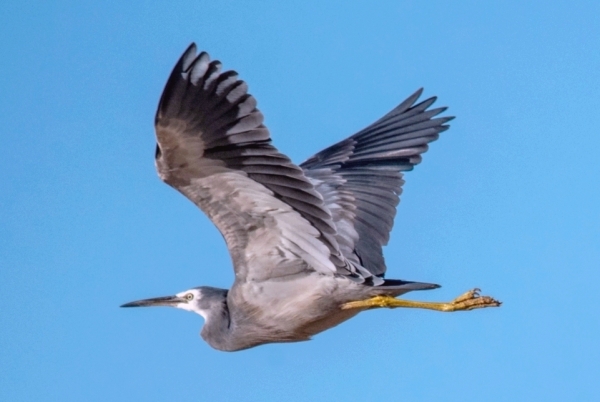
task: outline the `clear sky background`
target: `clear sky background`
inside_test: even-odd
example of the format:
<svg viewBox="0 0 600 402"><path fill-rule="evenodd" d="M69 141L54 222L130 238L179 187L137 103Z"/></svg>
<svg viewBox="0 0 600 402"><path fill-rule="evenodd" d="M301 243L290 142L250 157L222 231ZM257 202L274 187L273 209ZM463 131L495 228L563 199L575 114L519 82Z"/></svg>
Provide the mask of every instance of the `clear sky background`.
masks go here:
<svg viewBox="0 0 600 402"><path fill-rule="evenodd" d="M176 1L147 3L80 1L33 2L4 0L0 6L0 108L1 112L0 183L0 401L165 401L188 400L291 401L558 400L600 400L600 298L600 134L597 122L600 108L600 2L444 1L301 1ZM457 117L407 179L390 244L385 248L389 277L443 284L440 290L409 294L416 299L446 301L475 286L505 302L502 308L451 314L410 310L369 311L304 343L271 345L234 353L216 352L200 339L201 317L172 309L119 309L119 304L140 298L167 295L198 285L229 287L233 279L230 259L220 234L196 207L158 179L153 166L155 108L169 73L181 53L192 41L241 75L258 101L276 146L297 163L376 120L421 86Z"/></svg>

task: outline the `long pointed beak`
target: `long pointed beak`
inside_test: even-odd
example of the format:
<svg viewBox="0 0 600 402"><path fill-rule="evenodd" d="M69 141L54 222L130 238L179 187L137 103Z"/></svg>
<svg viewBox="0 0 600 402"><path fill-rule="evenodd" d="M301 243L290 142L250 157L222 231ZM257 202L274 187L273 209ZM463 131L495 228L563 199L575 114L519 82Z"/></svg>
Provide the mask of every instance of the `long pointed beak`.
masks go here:
<svg viewBox="0 0 600 402"><path fill-rule="evenodd" d="M161 297L146 299L135 301L130 302L122 305L119 307L142 307L163 306L176 307L177 304L187 302L187 300L183 298L176 296L167 296L165 297Z"/></svg>

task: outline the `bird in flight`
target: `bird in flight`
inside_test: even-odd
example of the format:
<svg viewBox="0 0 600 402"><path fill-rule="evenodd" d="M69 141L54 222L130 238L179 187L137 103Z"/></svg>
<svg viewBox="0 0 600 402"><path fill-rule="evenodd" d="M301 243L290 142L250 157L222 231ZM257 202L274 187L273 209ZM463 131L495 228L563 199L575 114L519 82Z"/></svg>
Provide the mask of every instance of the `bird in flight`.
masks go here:
<svg viewBox="0 0 600 402"><path fill-rule="evenodd" d="M174 67L161 97L155 119L157 143L155 158L159 177L196 204L218 228L225 240L233 262L235 280L230 290L204 286L197 287L169 296L128 302L121 307L169 306L197 313L206 320L200 335L211 347L225 351L236 351L268 343L304 341L366 310L376 308L421 308L448 312L500 306L499 302L472 289L450 302L422 302L396 298L410 291L439 288L436 284L385 278L386 268L382 248L388 241L403 183L403 172L412 170L428 147L448 126L451 117L436 117L447 108L430 109L435 97L416 103L423 90L418 90L390 112L366 128L297 165L274 147L255 98L248 93L248 85L233 71L222 71L220 61L212 60L206 52L197 53L196 44L191 44Z"/></svg>

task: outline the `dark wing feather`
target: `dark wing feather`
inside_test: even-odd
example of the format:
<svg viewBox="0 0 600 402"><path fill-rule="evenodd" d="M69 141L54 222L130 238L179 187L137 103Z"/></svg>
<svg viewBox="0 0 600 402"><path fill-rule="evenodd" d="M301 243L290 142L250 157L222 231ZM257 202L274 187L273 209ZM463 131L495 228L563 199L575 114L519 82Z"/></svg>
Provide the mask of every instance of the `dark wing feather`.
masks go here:
<svg viewBox="0 0 600 402"><path fill-rule="evenodd" d="M322 196L333 217L337 230L337 239L343 254L353 263L362 265L373 275L383 277L386 269L381 247L387 244L404 182L402 172L410 170L421 161L421 154L427 151L429 143L437 139L440 133L448 129L447 122L454 117L433 118L447 108L428 109L437 98L433 97L415 105L422 92L422 88L379 120L356 134L320 152L300 165Z"/></svg>
<svg viewBox="0 0 600 402"><path fill-rule="evenodd" d="M155 122L157 139L156 166L161 178L186 196L203 210L223 234L233 259L237 278L241 280L261 280L295 274L302 271L316 270L323 273L356 276L354 267L341 255L332 218L320 195L301 169L271 145L270 134L263 124L263 116L256 106L257 102L247 91L247 85L233 71L221 72L221 62L211 61L207 53L196 54L196 46L192 44L177 63L167 83L160 101Z"/></svg>

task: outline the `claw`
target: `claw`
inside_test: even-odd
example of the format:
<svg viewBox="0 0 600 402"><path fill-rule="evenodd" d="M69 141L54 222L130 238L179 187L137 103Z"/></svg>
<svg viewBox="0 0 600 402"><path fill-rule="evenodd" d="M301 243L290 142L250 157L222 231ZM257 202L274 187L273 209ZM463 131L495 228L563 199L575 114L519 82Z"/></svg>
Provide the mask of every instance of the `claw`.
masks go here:
<svg viewBox="0 0 600 402"><path fill-rule="evenodd" d="M450 303L452 307L452 311L471 310L479 308L492 307L499 307L502 303L488 296L481 296L479 287L472 290L460 296Z"/></svg>
<svg viewBox="0 0 600 402"><path fill-rule="evenodd" d="M469 291L468 291L454 299L451 303L452 304L457 304L480 297L480 291L482 291L478 288L475 288Z"/></svg>

